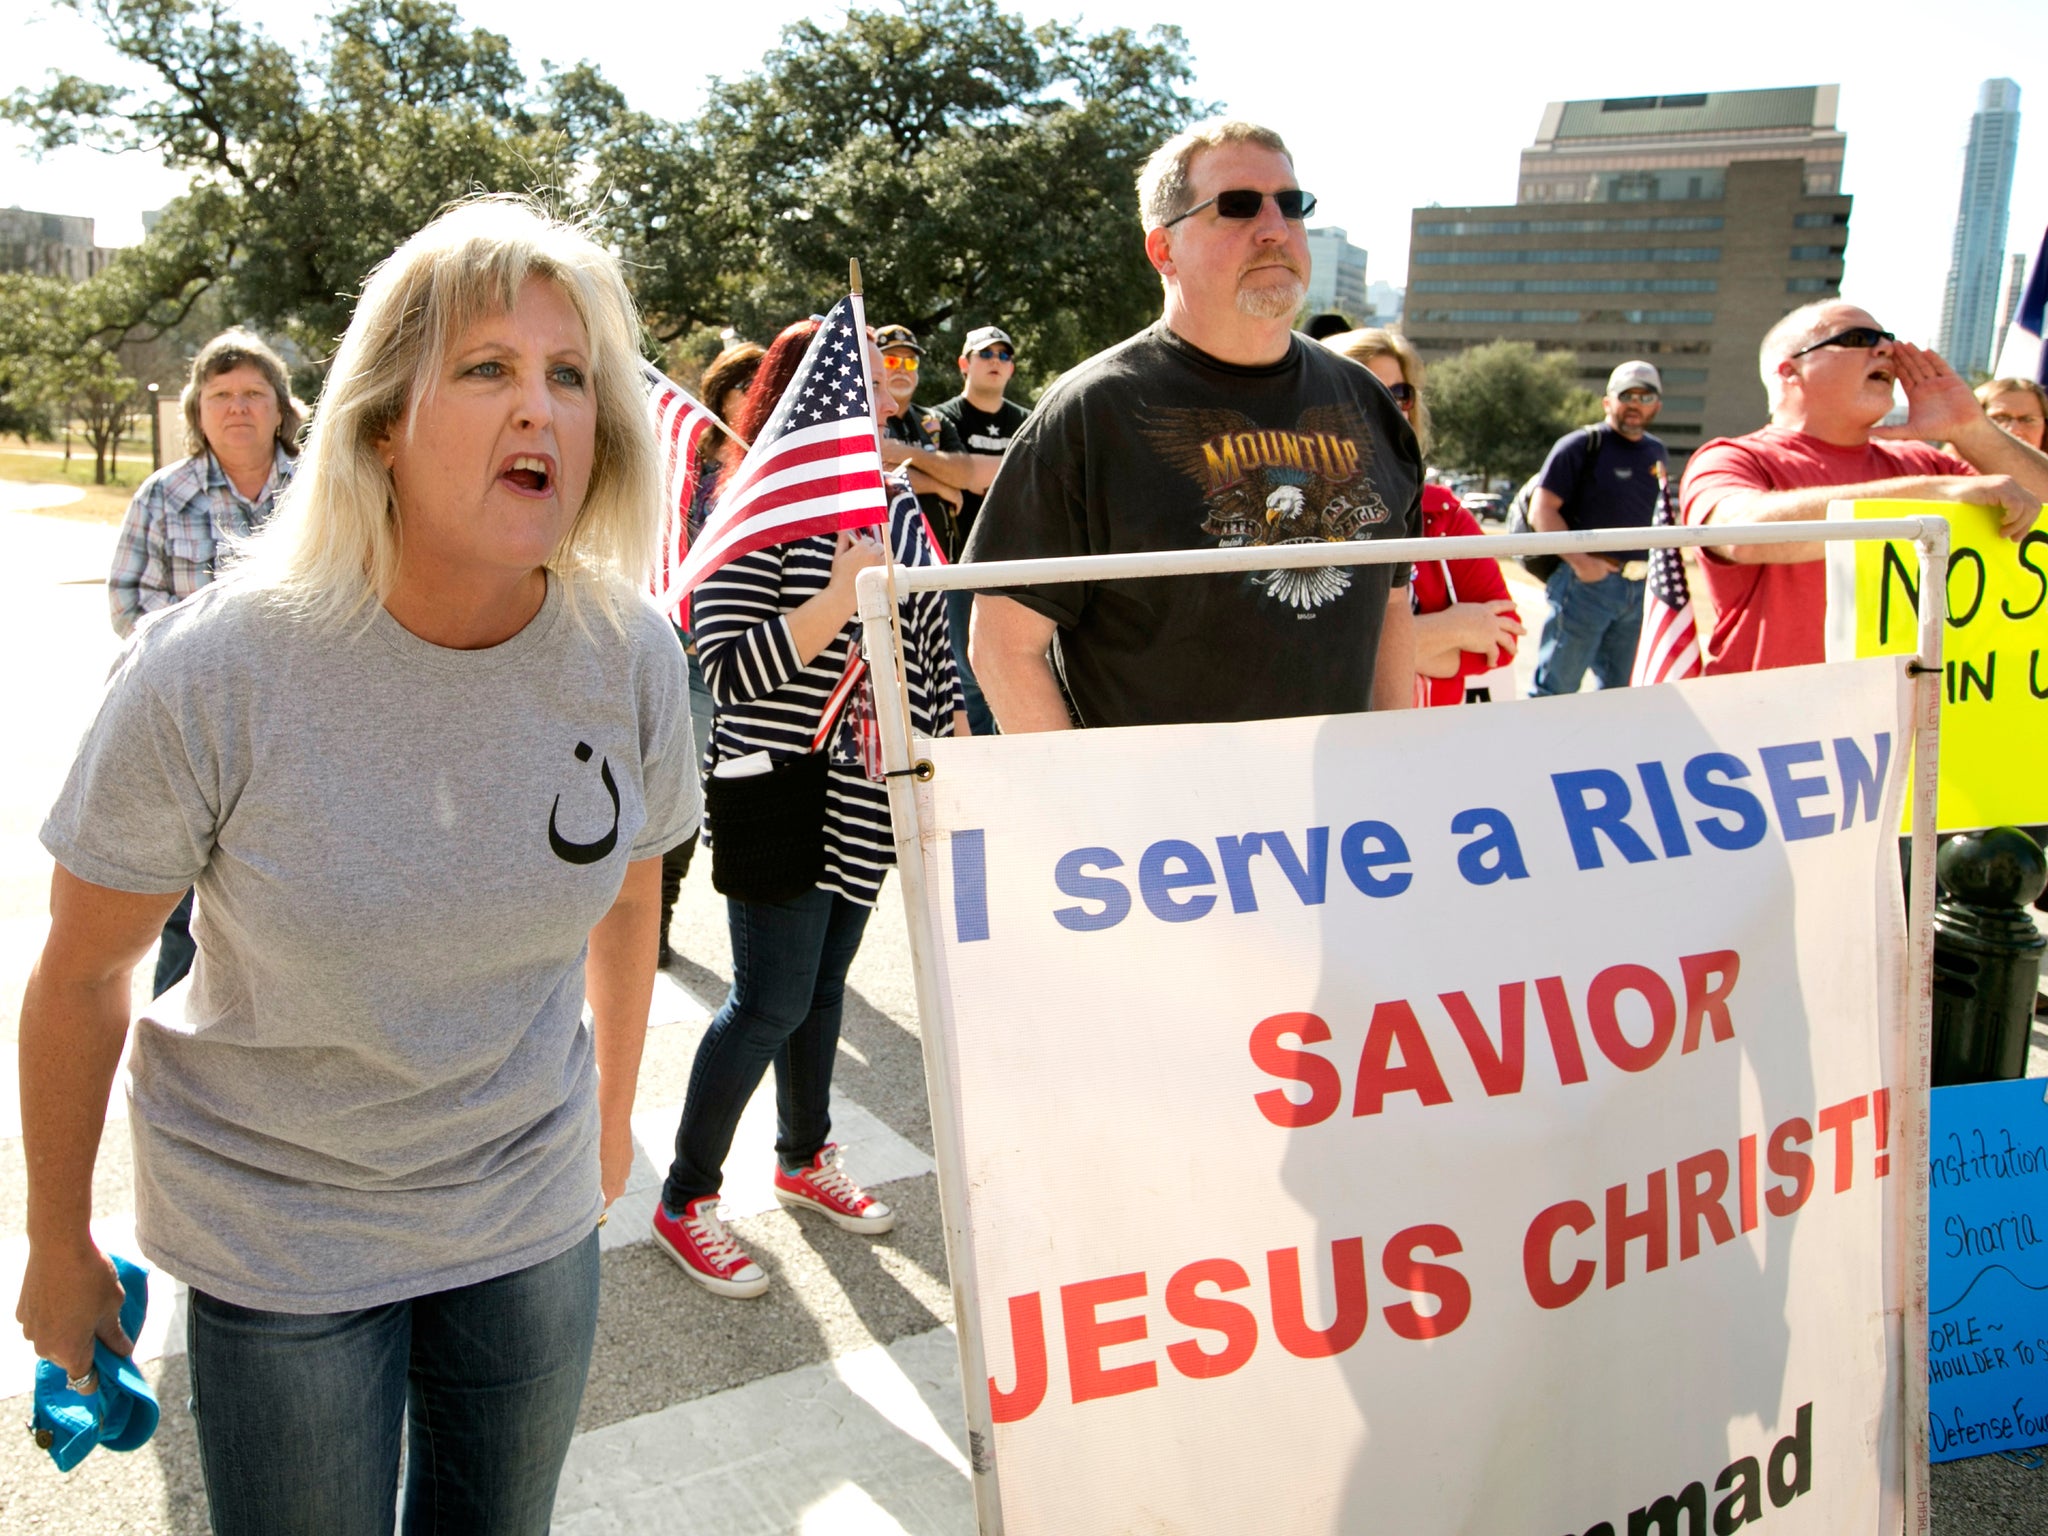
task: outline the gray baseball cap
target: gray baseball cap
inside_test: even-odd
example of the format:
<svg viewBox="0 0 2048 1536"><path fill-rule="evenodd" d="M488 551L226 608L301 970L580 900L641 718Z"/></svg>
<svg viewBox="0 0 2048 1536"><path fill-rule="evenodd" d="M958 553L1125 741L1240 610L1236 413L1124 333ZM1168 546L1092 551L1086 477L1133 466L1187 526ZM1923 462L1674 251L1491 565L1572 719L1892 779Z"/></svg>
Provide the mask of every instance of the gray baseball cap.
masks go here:
<svg viewBox="0 0 2048 1536"><path fill-rule="evenodd" d="M984 347L999 343L1015 349L1015 344L1007 333L994 325L977 327L968 333L962 345L962 356L969 355Z"/></svg>
<svg viewBox="0 0 2048 1536"><path fill-rule="evenodd" d="M1629 388L1646 388L1661 396L1661 379L1657 369L1646 361L1632 360L1617 366L1610 375L1605 391L1606 397L1615 398Z"/></svg>

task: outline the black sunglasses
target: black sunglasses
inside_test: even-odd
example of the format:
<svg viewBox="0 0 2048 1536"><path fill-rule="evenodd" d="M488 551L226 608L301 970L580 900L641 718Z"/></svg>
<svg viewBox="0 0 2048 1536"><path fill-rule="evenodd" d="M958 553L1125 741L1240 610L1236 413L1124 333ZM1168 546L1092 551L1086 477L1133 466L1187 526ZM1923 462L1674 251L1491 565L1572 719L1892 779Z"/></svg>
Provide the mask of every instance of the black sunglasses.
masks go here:
<svg viewBox="0 0 2048 1536"><path fill-rule="evenodd" d="M1013 361L1014 354L1010 348L999 346L990 346L979 349L974 355L983 360L1001 360L1006 362Z"/></svg>
<svg viewBox="0 0 2048 1536"><path fill-rule="evenodd" d="M1405 381L1398 381L1384 386L1398 405L1411 405L1417 396L1413 385Z"/></svg>
<svg viewBox="0 0 2048 1536"><path fill-rule="evenodd" d="M1160 227L1170 227L1213 205L1221 218L1236 220L1248 220L1258 217L1267 196L1271 196L1283 217L1292 221L1304 220L1315 212L1317 200L1314 194L1293 188L1270 194L1248 189L1234 189L1221 192L1164 222Z"/></svg>
<svg viewBox="0 0 2048 1536"><path fill-rule="evenodd" d="M1858 349L1873 348L1881 342L1892 342L1897 339L1893 333L1873 326L1852 327L1813 343L1790 355L1795 358L1823 348L1836 347Z"/></svg>

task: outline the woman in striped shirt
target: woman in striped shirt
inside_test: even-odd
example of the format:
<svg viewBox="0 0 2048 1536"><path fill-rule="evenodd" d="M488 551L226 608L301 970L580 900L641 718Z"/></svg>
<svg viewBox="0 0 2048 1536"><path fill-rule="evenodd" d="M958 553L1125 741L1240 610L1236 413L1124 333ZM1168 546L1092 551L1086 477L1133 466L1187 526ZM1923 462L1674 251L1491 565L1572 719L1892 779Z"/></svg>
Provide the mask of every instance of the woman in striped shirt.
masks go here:
<svg viewBox="0 0 2048 1536"><path fill-rule="evenodd" d="M891 1229L894 1213L845 1176L830 1140L829 1099L846 975L894 854L886 790L861 768L850 707L840 711L825 748L831 759L824 826L824 874L811 889L786 902L727 899L734 965L732 990L699 1047L653 1232L690 1277L720 1296L749 1297L765 1292L769 1279L733 1239L716 1211L723 1166L740 1113L772 1061L777 1078L777 1198L785 1205L823 1215L844 1229L873 1235ZM884 561L883 545L863 532L817 535L739 556L706 579L692 597L693 636L716 709L706 768L761 751L781 760L809 752L859 642L853 582L859 571ZM941 594L920 592L902 603L903 673L915 733L968 734ZM764 357L736 429L753 442L794 375L818 322L806 320L785 329ZM904 566L938 563L922 513L905 480L890 480L889 547ZM870 341L870 380L882 371Z"/></svg>

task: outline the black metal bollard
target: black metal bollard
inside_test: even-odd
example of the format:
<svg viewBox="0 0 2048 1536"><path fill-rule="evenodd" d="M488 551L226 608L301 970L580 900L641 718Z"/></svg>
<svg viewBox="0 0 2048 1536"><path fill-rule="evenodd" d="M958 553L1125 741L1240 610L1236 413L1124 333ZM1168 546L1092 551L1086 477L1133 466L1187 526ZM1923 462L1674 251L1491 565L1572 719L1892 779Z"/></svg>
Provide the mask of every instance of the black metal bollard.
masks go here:
<svg viewBox="0 0 2048 1536"><path fill-rule="evenodd" d="M2042 954L2048 945L2027 910L2048 884L2048 859L2034 840L2018 828L2002 827L1956 837L1942 846L1936 861L1941 890L1934 912L1933 1026L1931 1080L1935 1086L2019 1078L2024 1075Z"/></svg>

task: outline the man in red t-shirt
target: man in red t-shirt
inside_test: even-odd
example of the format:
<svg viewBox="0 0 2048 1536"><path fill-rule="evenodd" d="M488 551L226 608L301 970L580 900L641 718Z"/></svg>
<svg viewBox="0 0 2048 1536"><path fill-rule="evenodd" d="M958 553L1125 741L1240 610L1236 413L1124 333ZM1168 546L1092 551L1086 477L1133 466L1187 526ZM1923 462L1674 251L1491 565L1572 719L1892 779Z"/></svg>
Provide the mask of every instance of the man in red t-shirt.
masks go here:
<svg viewBox="0 0 2048 1536"><path fill-rule="evenodd" d="M1796 309L1766 333L1759 365L1772 405L1772 425L1740 438L1712 440L1693 454L1681 486L1681 517L1686 523L1723 525L1825 519L1830 501L1887 498L1970 502L2001 508L2001 532L2017 542L2033 527L2048 493L2048 458L1992 426L1968 386L1937 354L1895 339L1860 308L1838 300ZM1714 675L1823 661L1826 591L1822 544L1817 543L1708 547L1699 563L1715 608L1714 629L1704 645L1705 671ZM1892 406L1894 382L1904 389L1910 418L1898 428L1876 426ZM1929 440L1947 440L1966 460L1930 447Z"/></svg>

